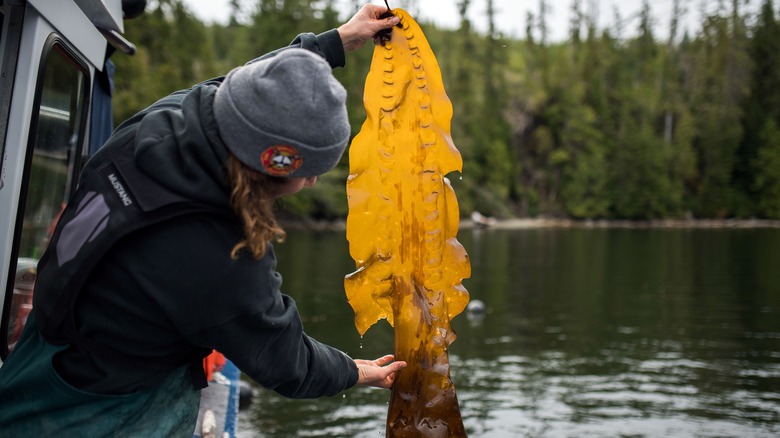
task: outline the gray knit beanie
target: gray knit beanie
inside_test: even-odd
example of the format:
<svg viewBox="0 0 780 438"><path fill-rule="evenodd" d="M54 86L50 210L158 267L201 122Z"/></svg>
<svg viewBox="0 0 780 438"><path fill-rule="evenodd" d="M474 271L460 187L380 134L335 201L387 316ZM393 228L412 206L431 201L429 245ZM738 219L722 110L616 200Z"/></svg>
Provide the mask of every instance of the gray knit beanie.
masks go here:
<svg viewBox="0 0 780 438"><path fill-rule="evenodd" d="M241 162L258 171L275 176L310 177L325 173L337 165L351 136L345 103L347 91L334 77L330 66L323 58L307 50L293 48L283 50L273 56L233 69L218 88L214 102L214 113L220 134L227 147Z"/></svg>

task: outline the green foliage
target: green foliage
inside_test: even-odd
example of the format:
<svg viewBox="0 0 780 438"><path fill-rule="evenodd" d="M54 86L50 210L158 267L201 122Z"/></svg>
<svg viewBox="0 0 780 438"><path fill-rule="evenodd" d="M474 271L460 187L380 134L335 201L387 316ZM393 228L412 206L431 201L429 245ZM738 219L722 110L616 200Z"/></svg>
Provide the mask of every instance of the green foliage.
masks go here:
<svg viewBox="0 0 780 438"><path fill-rule="evenodd" d="M753 188L759 195L758 211L761 216L780 220L780 127L772 120L768 120L758 136L761 146L758 152L754 165L756 171L755 182Z"/></svg>
<svg viewBox="0 0 780 438"><path fill-rule="evenodd" d="M587 219L610 218L638 219L680 217L691 213L697 217L780 217L780 23L771 0L765 0L756 20L741 13L739 0L702 19L700 31L677 40L676 27L682 13L676 0L668 42L658 42L652 32L653 14L650 2L645 1L633 37L621 27L600 31L579 0L571 1L570 41L548 42L548 2L542 1L539 17L528 16L525 41L505 38L493 26L496 13L492 0L458 0L455 4L462 18L458 30L440 29L429 23L420 23L441 67L445 87L453 104L452 137L464 159L463 175L450 175L463 214L476 210L497 217L547 215ZM117 123L164 95L217 75L288 43L300 32L321 32L340 25L335 0L256 0L239 14L237 1L229 25L206 25L195 19L179 0L158 0L147 13L126 23L126 36L139 47L136 57L116 55L117 73L114 101ZM344 218L348 211L343 187L348 174L347 154L336 169L321 177L317 185L283 201L279 206L288 215L326 219ZM347 56L347 66L333 72L348 90L348 112L354 136L366 118L361 96L374 49L370 43ZM469 7L487 11L488 33L477 33L468 18ZM362 2L353 2L355 12Z"/></svg>
<svg viewBox="0 0 780 438"><path fill-rule="evenodd" d="M188 88L198 82L215 76L219 73L215 66L215 49L206 26L193 16L184 6L180 0L159 0L156 7L137 18L126 22L125 33L137 47L137 55L130 57L119 54L112 57L117 66L113 110L114 108L115 126L163 96L180 89Z"/></svg>
<svg viewBox="0 0 780 438"><path fill-rule="evenodd" d="M748 211L755 214L749 207L757 204L758 214L767 217L777 218L779 213L776 205L780 202L775 184L777 168L777 126L780 126L780 48L780 23L775 18L772 2L768 0L763 3L753 37L749 45L749 53L754 65L750 82L750 91L743 106L745 112L742 123L744 134L737 153L738 159L734 173L735 183L747 199Z"/></svg>
<svg viewBox="0 0 780 438"><path fill-rule="evenodd" d="M609 198L612 202L613 217L631 219L655 219L678 216L682 197L680 191L676 190L668 172L670 164L667 153L650 127L633 125L629 123L627 129L617 142L610 164Z"/></svg>
<svg viewBox="0 0 780 438"><path fill-rule="evenodd" d="M568 144L577 146L572 153L560 153L567 160L553 158L553 163L562 166L562 183L561 194L565 212L575 218L599 218L608 216L610 202L605 196L608 181L605 169L607 170L606 141L601 131L597 128L595 111L584 105L577 109L583 112L572 118L563 141Z"/></svg>

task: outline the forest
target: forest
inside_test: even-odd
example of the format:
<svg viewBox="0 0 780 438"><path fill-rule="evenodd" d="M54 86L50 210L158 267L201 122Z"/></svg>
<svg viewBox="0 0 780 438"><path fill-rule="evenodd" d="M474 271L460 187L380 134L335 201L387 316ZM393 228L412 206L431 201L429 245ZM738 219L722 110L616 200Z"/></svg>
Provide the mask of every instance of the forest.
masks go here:
<svg viewBox="0 0 780 438"><path fill-rule="evenodd" d="M464 158L463 172L449 175L464 216L474 211L499 218L534 217L585 219L780 219L780 20L772 0L762 0L758 12L746 13L746 0L718 0L715 12L705 14L696 32L679 34L680 0L672 0L674 12L668 23L668 39L654 36L652 5L646 0L634 30L618 24L608 28L598 28L581 0L570 0L570 23L566 41L549 41L547 0L540 0L539 16L517 17L527 24L524 38L510 38L495 29L493 0L452 0L461 18L458 29L441 29L430 23L420 22L441 67L445 88L453 105L452 138ZM228 24L203 23L179 0L151 1L144 15L125 22L125 36L138 47L135 56L112 55L116 68L113 106L115 125L166 94L226 73L232 68L289 43L299 32L321 32L338 26L344 21L333 0L256 0L252 6L231 0L232 14ZM285 200L278 208L290 217L324 220L344 219L347 214L345 183L349 170L347 153L336 169L319 178L317 185ZM374 48L368 45L347 55L347 66L333 71L348 90L348 110L354 136L366 118L361 96ZM487 32L478 32L467 17L471 7L486 10ZM364 3L355 0L354 12Z"/></svg>

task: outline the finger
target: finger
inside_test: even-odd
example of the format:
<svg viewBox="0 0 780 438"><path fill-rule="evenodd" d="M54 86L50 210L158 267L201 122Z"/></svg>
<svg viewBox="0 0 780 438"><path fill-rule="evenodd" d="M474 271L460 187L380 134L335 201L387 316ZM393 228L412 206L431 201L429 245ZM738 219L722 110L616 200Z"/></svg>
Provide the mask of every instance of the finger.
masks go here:
<svg viewBox="0 0 780 438"><path fill-rule="evenodd" d="M387 10L385 7L369 3L364 5L363 8L367 16L372 19L377 19Z"/></svg>
<svg viewBox="0 0 780 438"><path fill-rule="evenodd" d="M393 379L396 374L402 370L407 366L405 362L396 362L381 369L384 374L383 378L388 379Z"/></svg>
<svg viewBox="0 0 780 438"><path fill-rule="evenodd" d="M380 366L383 366L393 361L395 356L391 355L386 355L382 357L375 360L375 363Z"/></svg>
<svg viewBox="0 0 780 438"><path fill-rule="evenodd" d="M396 16L391 16L384 19L384 23L387 29L388 28L392 27L396 25L400 22L400 17Z"/></svg>
<svg viewBox="0 0 780 438"><path fill-rule="evenodd" d="M406 367L406 362L396 362L382 369L388 372L384 377L383 380L385 383L384 387L391 388L394 382L398 372Z"/></svg>
<svg viewBox="0 0 780 438"><path fill-rule="evenodd" d="M390 16L390 17L375 21L379 27L377 31L373 34L374 43L377 45L384 45L384 43L392 39L392 34L391 36L393 26L397 26L400 21L400 18L396 16Z"/></svg>
<svg viewBox="0 0 780 438"><path fill-rule="evenodd" d="M392 369L392 372L395 373L407 367L407 363L404 361L397 361L387 367L388 368Z"/></svg>
<svg viewBox="0 0 780 438"><path fill-rule="evenodd" d="M371 4L373 10L372 12L376 13L377 17L385 13L391 12L392 10L384 5L379 5Z"/></svg>

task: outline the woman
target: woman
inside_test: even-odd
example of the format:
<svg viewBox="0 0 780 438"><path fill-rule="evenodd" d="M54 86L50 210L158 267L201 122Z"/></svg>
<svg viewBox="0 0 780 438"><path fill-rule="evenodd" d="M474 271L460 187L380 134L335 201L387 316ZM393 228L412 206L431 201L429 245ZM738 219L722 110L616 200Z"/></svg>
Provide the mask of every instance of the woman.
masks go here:
<svg viewBox="0 0 780 438"><path fill-rule="evenodd" d="M289 46L231 71L226 77L213 79L164 98L123 123L86 165L77 189L59 221L46 254L39 263L33 310L20 340L0 371L0 435L73 436L191 436L197 415L200 388L206 385L201 360L215 348L261 385L293 398L329 396L356 385L390 388L395 373L406 365L388 356L372 361L356 360L305 335L294 301L282 293L272 243L285 235L270 212L273 200L314 184L317 176L335 167L342 155L350 134L345 105L346 92L330 70L344 64L344 52L358 48L379 31L397 24L396 18L379 19L385 8L366 4L346 25L320 35L302 34Z"/></svg>

